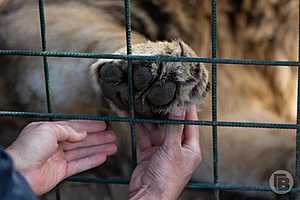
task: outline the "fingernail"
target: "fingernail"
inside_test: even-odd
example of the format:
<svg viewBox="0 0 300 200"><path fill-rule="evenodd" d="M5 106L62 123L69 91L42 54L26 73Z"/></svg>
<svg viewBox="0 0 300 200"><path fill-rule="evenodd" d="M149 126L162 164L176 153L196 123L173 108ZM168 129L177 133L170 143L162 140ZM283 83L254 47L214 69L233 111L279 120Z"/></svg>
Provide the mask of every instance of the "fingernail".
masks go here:
<svg viewBox="0 0 300 200"><path fill-rule="evenodd" d="M175 109L171 114L176 117L184 117L185 113L185 108L181 107L179 107L175 108Z"/></svg>

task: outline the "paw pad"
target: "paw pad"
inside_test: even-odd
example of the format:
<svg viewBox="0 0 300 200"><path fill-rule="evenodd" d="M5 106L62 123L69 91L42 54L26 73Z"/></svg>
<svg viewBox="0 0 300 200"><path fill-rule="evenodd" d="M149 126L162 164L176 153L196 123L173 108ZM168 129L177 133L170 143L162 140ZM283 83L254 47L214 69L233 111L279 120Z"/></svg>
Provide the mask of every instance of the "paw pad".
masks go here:
<svg viewBox="0 0 300 200"><path fill-rule="evenodd" d="M133 70L134 98L135 110L137 114L148 117L157 116L165 116L177 106L188 106L192 104L199 104L204 97L205 97L209 87L208 77L208 73L204 66L198 63L160 62L144 62L132 61ZM128 69L127 62L118 60L119 61L107 61L96 63L96 76L98 80L98 84L102 91L102 95L121 110L128 111ZM178 45L176 46L171 46L165 54L169 54L173 47L173 53L181 55L187 52L190 53L187 55L194 55L191 49L186 45ZM141 48L140 51L148 51L149 47L147 48ZM152 44L158 44L156 43L147 43L140 46ZM161 43L158 42L159 44L157 48L161 48ZM168 45L174 45L174 43L166 43Z"/></svg>
<svg viewBox="0 0 300 200"><path fill-rule="evenodd" d="M162 83L160 82L156 82L151 88L147 97L147 98L152 105L157 106L161 106L168 105L174 99L176 92L176 84L173 82L169 81L169 82Z"/></svg>

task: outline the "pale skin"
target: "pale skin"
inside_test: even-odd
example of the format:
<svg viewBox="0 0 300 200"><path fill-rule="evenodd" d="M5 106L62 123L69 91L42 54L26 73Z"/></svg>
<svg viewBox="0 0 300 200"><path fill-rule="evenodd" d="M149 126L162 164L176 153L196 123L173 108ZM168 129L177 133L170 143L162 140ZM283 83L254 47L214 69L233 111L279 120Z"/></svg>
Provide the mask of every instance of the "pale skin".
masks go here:
<svg viewBox="0 0 300 200"><path fill-rule="evenodd" d="M16 169L25 177L32 189L37 195L41 195L49 191L65 178L100 165L105 162L108 156L113 154L118 150L115 144L116 136L113 131L106 130L106 124L103 122L89 121L62 121L58 122L37 122L29 124L21 133L15 142L5 150L11 155ZM157 126L146 124L137 124L139 153L138 160L138 164L131 178L129 189L129 199L164 199L173 200L177 199L199 164L201 160L201 152L199 144L199 131L197 126L171 125ZM196 105L188 109L179 108L168 116L172 119L178 119L197 120ZM163 137L156 137L160 135Z"/></svg>
<svg viewBox="0 0 300 200"><path fill-rule="evenodd" d="M192 125L166 125L159 127L152 125L139 124L137 127L139 138L139 162L131 178L129 189L129 196L131 200L144 199L163 199L174 200L178 198L185 186L191 178L193 171L197 168L201 161L201 151L199 141L199 131L198 126ZM188 120L198 120L196 106L193 106L188 109L178 109L173 113L169 114L169 119ZM159 135L165 137L156 137Z"/></svg>
<svg viewBox="0 0 300 200"><path fill-rule="evenodd" d="M108 156L114 154L117 150L115 143L116 137L114 132L105 130L107 125L103 122L89 121L64 121L60 122L37 122L29 124L21 133L15 142L5 150L10 154L13 159L16 169L25 177L32 189L37 195L41 195L49 191L65 178L100 165L105 162Z"/></svg>

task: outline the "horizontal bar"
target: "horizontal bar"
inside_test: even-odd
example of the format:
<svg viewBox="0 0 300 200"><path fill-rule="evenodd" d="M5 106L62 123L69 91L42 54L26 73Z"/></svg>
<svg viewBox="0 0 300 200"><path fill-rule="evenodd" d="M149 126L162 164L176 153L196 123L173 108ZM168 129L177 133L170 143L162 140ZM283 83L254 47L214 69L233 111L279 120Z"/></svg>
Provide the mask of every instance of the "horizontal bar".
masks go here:
<svg viewBox="0 0 300 200"><path fill-rule="evenodd" d="M217 124L217 126L226 127L239 127L256 128L267 128L284 129L297 129L297 127L300 127L300 125L295 124L281 123L270 123L252 122L240 122L222 121L218 121Z"/></svg>
<svg viewBox="0 0 300 200"><path fill-rule="evenodd" d="M212 189L231 190L238 190L239 192L244 191L249 191L268 192L272 192L271 188L270 187L260 186L245 186L239 185L223 184L217 183L219 184L205 183L200 183L190 182L187 186L187 188L192 189ZM293 188L292 187L291 192L300 192L300 188Z"/></svg>
<svg viewBox="0 0 300 200"><path fill-rule="evenodd" d="M219 184L207 183L202 183L191 181L191 183L190 181L186 187L186 188L191 189L215 189L230 190L249 191L270 192L272 191L270 187L266 187L260 186L262 187L256 186L246 186L227 184L223 184L217 183ZM66 181L84 183L108 184L120 184L125 185L129 184L129 180L128 179L116 178L94 178L88 177L74 176L66 179ZM300 188L294 188L290 191L293 192L300 192Z"/></svg>
<svg viewBox="0 0 300 200"><path fill-rule="evenodd" d="M48 51L38 51L16 50L0 50L0 56L36 56L59 57L83 58L105 59L109 59L134 60L150 61L181 62L194 62L209 63L228 64L251 65L261 65L284 66L299 66L300 62L296 61L279 61L265 60L243 59L239 59L217 58L190 57L165 56L159 55L148 56L136 55L110 54L95 53L81 52L70 52Z"/></svg>
<svg viewBox="0 0 300 200"><path fill-rule="evenodd" d="M295 124L281 123L272 123L250 122L242 122L220 121L214 122L206 120L184 120L162 119L138 118L131 119L127 117L111 116L89 115L76 115L72 114L50 113L26 112L0 111L0 117L22 118L39 119L46 119L50 118L60 120L95 120L108 121L125 122L144 123L167 124L181 124L192 125L209 126L213 126L215 125L221 127L254 128L264 128L287 129L295 129L300 128L300 123L299 125Z"/></svg>

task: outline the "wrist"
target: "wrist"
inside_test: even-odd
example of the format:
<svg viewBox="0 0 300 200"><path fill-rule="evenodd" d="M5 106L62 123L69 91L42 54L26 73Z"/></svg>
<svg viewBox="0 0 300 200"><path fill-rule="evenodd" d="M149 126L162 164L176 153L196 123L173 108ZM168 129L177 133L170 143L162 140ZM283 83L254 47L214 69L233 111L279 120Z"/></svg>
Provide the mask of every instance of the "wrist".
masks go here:
<svg viewBox="0 0 300 200"><path fill-rule="evenodd" d="M15 169L20 172L21 171L23 167L22 168L21 162L19 158L18 153L10 146L4 150L7 152L5 153L9 154L9 155L11 158L13 162Z"/></svg>
<svg viewBox="0 0 300 200"><path fill-rule="evenodd" d="M161 194L153 191L152 191L150 187L148 186L142 186L142 187L133 191L129 191L129 200L139 200L141 199L146 200L150 200L163 199L158 195Z"/></svg>
<svg viewBox="0 0 300 200"><path fill-rule="evenodd" d="M11 146L4 150L6 151L6 152L11 158L12 159L15 170L21 174L25 179L30 186L34 192L34 193L39 194L35 191L35 187L34 186L36 185L30 175L31 174L27 172L28 167L25 166L22 161L20 157L18 152L12 147Z"/></svg>
<svg viewBox="0 0 300 200"><path fill-rule="evenodd" d="M132 200L155 200L160 199L171 200L177 200L181 192L177 192L166 189L161 188L156 185L154 186L152 185L151 187L150 185L146 186L145 185L140 188L133 191L129 191L129 199Z"/></svg>

